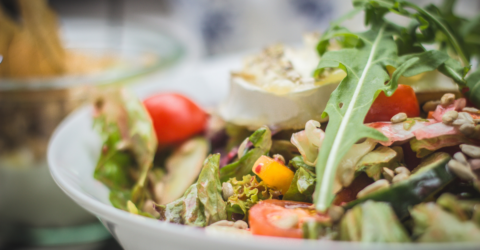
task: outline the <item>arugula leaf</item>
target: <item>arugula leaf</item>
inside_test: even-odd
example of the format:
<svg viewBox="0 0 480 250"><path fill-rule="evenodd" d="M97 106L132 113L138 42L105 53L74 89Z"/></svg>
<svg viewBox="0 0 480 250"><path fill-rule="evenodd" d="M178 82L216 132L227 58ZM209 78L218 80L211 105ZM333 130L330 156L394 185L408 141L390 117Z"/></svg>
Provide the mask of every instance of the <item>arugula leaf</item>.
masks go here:
<svg viewBox="0 0 480 250"><path fill-rule="evenodd" d="M429 155L438 149L446 147L459 145L465 143L470 144L474 143L472 140L462 135L445 135L432 138L419 140L415 138L413 138L409 141L411 148L416 154L417 158L422 158Z"/></svg>
<svg viewBox="0 0 480 250"><path fill-rule="evenodd" d="M462 83L465 70L443 52L439 51L427 51L420 53L408 53L399 57L397 46L394 40L394 36L398 36L402 29L384 20L383 16L390 11L415 18L420 15L431 24L441 26L441 22L424 10L402 1L386 0L382 1L378 0L369 1L363 0L354 1L357 7L364 7L366 11L366 23L370 25L370 29L362 33L346 33L344 29L334 34L327 34L319 43L323 43L335 36L358 36L358 44L352 48L344 48L338 51L329 51L322 55L317 71L326 68L340 68L348 74L332 94L323 115L329 117L329 123L326 130L326 135L319 153L316 167L317 175L317 183L315 201L317 210L324 213L334 198L334 185L335 177L339 163L348 150L358 141L363 138L370 138L380 141L386 140L385 135L363 125L364 118L375 98L383 90L388 97L397 89L397 82L400 76L411 76L424 72L443 68L447 75ZM396 68L391 80L386 70L386 65ZM405 10L404 7L413 8L419 12L413 14ZM439 30L449 32L444 26ZM456 39L452 37L452 43Z"/></svg>
<svg viewBox="0 0 480 250"><path fill-rule="evenodd" d="M255 131L249 138L250 142L252 142L254 148L250 150L242 156L239 160L224 167L220 170L220 181L225 182L232 178L242 179L244 175L253 174L252 169L254 163L259 157L268 153L272 145L271 132L269 128L265 126Z"/></svg>
<svg viewBox="0 0 480 250"><path fill-rule="evenodd" d="M477 107L480 107L480 70L477 69L477 70L468 76L466 80L467 80L467 86L469 89L465 94L468 99Z"/></svg>
<svg viewBox="0 0 480 250"><path fill-rule="evenodd" d="M320 62L318 68L337 67L346 71L347 75L332 94L323 116L329 115L329 122L316 165L317 173L317 184L315 201L317 210L325 212L333 199L333 180L335 179L336 169L340 161L353 144L365 137L370 137L382 141L387 139L381 132L363 125L363 120L374 99L384 87L384 83L389 80L389 76L384 66L389 60L397 58L395 44L385 25L373 27L370 31L357 35L365 42L361 48L351 48L326 52Z"/></svg>
<svg viewBox="0 0 480 250"><path fill-rule="evenodd" d="M370 11L371 12L384 13L390 12L394 13L415 19L421 24L419 27L424 36L429 36L428 31L433 35L438 31L443 33L447 40L447 41L457 54L464 66L469 66L469 61L466 55L465 49L461 45L461 38L452 32L437 10L432 11L432 8L422 8L410 2L399 0L354 0L353 2L354 6L360 8L360 7ZM415 12L410 12L406 9L411 9ZM417 34L415 41L419 38Z"/></svg>
<svg viewBox="0 0 480 250"><path fill-rule="evenodd" d="M204 227L220 220L226 220L226 204L223 200L222 195L222 191L218 172L220 156L219 154L210 155L210 156L205 160L203 168L196 183L190 186L182 197L172 202L165 205L157 205L156 208L160 215L160 219L168 222L193 226Z"/></svg>

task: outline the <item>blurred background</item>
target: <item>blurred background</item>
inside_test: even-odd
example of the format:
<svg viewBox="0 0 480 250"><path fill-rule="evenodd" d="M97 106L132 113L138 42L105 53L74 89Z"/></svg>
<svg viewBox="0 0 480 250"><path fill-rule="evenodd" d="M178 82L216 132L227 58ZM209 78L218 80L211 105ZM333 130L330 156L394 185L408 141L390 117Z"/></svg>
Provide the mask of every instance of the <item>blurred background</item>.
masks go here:
<svg viewBox="0 0 480 250"><path fill-rule="evenodd" d="M121 25L121 21L132 20L146 20L151 23L169 21L172 26L180 28L189 35L191 40L185 42L199 45L199 51L202 56L210 56L254 48L263 47L274 42L295 43L300 43L304 33L314 31L320 32L326 28L330 21L352 9L351 0L266 0L262 1L248 0L239 1L227 0L86 0L82 1L50 0L51 6L64 18L93 18L115 23ZM472 0L460 0L456 7L463 15L470 16L477 14L480 5L480 1ZM348 26L355 29L362 27L362 16L348 22ZM431 3L441 3L441 0L415 0L420 5Z"/></svg>
<svg viewBox="0 0 480 250"><path fill-rule="evenodd" d="M49 138L59 122L78 106L88 100L88 94L91 89L101 85L121 84L144 85L160 83L167 74L177 74L219 58L227 58L232 55L239 55L258 50L272 43L300 44L304 33L313 31L322 32L332 20L353 9L349 0L170 0L0 0L3 10L0 14L0 59L19 58L16 69L8 59L0 63L0 249L122 249L95 218L77 206L58 188L49 175L45 154ZM466 16L474 16L480 9L480 0L461 0L456 6L456 12ZM363 18L359 16L347 22L347 26L353 30L362 29ZM26 19L26 15L33 15L29 22L25 22L26 29L14 26L19 20ZM219 71L220 79L228 85L228 72ZM33 1L46 2L54 12L44 8L42 4L32 4ZM29 71L29 64L42 66ZM416 1L420 5L436 1ZM35 52L22 54L28 48ZM63 55L55 59L52 54ZM20 49L12 45L25 46Z"/></svg>

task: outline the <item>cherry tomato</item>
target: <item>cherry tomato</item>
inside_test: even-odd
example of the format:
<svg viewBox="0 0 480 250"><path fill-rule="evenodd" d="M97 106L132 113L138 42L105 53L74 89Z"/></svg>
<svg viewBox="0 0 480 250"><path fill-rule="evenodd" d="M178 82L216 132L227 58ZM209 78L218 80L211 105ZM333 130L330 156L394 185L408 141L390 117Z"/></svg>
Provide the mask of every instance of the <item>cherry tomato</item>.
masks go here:
<svg viewBox="0 0 480 250"><path fill-rule="evenodd" d="M162 93L149 97L143 102L151 117L159 145L168 145L177 143L185 140L196 134L202 132L205 128L207 123L208 115L190 99L182 95L173 93Z"/></svg>
<svg viewBox="0 0 480 250"><path fill-rule="evenodd" d="M309 220L326 221L330 220L328 216L317 213L310 203L278 200L272 199L259 202L249 210L249 223L252 234L258 235L295 238L302 238L303 234L302 230L302 226L304 222ZM298 222L290 228L284 228L277 226L277 221L287 216L295 216L298 218Z"/></svg>
<svg viewBox="0 0 480 250"><path fill-rule="evenodd" d="M420 109L414 90L409 86L400 84L397 89L391 97L387 97L382 91L375 100L370 109L364 121L365 123L369 123L381 121L389 121L395 115L401 112L406 113L408 117L418 117L420 114Z"/></svg>

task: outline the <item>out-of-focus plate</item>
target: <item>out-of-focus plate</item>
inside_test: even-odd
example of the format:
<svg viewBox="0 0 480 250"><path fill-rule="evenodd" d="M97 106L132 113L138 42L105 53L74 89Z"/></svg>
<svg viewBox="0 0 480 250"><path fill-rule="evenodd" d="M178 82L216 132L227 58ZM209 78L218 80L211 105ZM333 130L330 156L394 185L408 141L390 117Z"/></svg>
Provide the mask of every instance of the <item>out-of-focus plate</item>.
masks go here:
<svg viewBox="0 0 480 250"><path fill-rule="evenodd" d="M68 112L88 97L87 86L102 86L120 83L141 82L139 78L148 75L150 80L155 79L148 73L161 72L180 63L186 54L185 45L164 27L145 22L125 22L116 26L102 20L80 19L69 19L61 21L61 35L67 50L81 51L90 56L111 56L115 62L104 70L94 73L42 78L12 79L0 78L1 113L21 115L29 124L33 124L40 129L34 130L24 124L18 127L21 133L31 139L33 135L44 138L39 147L46 148L48 139L55 127ZM92 222L98 223L95 217L80 207L65 195L52 180L46 162L46 155L37 159L22 156L19 162L7 158L17 151L26 152L25 156L31 156L33 149L26 143L20 142L19 148L9 148L10 152L0 157L0 222L12 229L22 225L21 235L15 235L12 240L37 245L75 244L103 240L109 234L101 227L96 236L88 235L89 227L97 227ZM13 122L15 117L6 116L3 122ZM53 114L52 117L45 116L43 112ZM72 94L81 91L81 95Z"/></svg>
<svg viewBox="0 0 480 250"><path fill-rule="evenodd" d="M178 63L185 55L185 46L167 31L148 23L126 22L115 25L102 20L88 19L67 19L62 21L61 30L62 40L66 49L93 57L100 57L107 56L114 61L110 66L101 71L85 74L74 74L54 77L36 78L0 78L0 90L36 89L53 88L65 88L82 84L95 85L102 85L129 81L143 75Z"/></svg>

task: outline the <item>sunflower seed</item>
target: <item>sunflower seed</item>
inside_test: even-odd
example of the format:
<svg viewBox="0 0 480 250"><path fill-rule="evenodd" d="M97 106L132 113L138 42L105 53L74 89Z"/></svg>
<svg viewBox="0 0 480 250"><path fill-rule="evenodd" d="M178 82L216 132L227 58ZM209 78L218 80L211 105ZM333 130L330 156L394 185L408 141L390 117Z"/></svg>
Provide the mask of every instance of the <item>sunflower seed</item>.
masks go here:
<svg viewBox="0 0 480 250"><path fill-rule="evenodd" d="M400 113L399 113L395 115L391 118L391 122L394 123L399 123L404 121L408 118L406 114L407 113L402 112Z"/></svg>
<svg viewBox="0 0 480 250"><path fill-rule="evenodd" d="M401 167L397 167L395 170L395 173L399 174L403 174L402 173L407 175L408 177L410 174L410 170L409 170L405 167L403 166L399 166Z"/></svg>
<svg viewBox="0 0 480 250"><path fill-rule="evenodd" d="M210 225L210 226L214 226L229 227L233 227L235 222L230 221L226 220L222 220L218 221Z"/></svg>
<svg viewBox="0 0 480 250"><path fill-rule="evenodd" d="M472 172L471 168L466 165L463 164L456 160L453 159L449 161L447 165L450 171L452 172L461 179L467 181L472 181L477 179L476 175Z"/></svg>
<svg viewBox="0 0 480 250"><path fill-rule="evenodd" d="M281 164L285 164L285 159L282 155L278 154L274 154L273 157L274 160L281 163Z"/></svg>
<svg viewBox="0 0 480 250"><path fill-rule="evenodd" d="M447 93L443 95L441 99L441 105L443 106L447 106L454 103L455 99L455 95L451 93Z"/></svg>
<svg viewBox="0 0 480 250"><path fill-rule="evenodd" d="M388 181L384 179L381 179L371 184L363 189L357 194L357 198L359 198L363 197L367 195L375 192L382 189L388 188L390 185Z"/></svg>
<svg viewBox="0 0 480 250"><path fill-rule="evenodd" d="M461 125L459 129L464 135L468 136L472 136L475 132L475 126L473 124L467 123L465 123Z"/></svg>
<svg viewBox="0 0 480 250"><path fill-rule="evenodd" d="M383 174L384 178L390 182L392 182L392 180L395 175L394 171L388 168L385 168L384 166L383 170Z"/></svg>
<svg viewBox="0 0 480 250"><path fill-rule="evenodd" d="M467 164L467 160L465 156L462 152L458 152L454 154L453 158L463 164Z"/></svg>
<svg viewBox="0 0 480 250"><path fill-rule="evenodd" d="M472 117L469 113L463 112L458 113L459 116L458 119L463 119L469 122L470 123L474 123L474 121Z"/></svg>
<svg viewBox="0 0 480 250"><path fill-rule="evenodd" d="M456 126L460 126L469 122L465 121L467 120L461 119L457 119L453 121L452 124L452 125Z"/></svg>
<svg viewBox="0 0 480 250"><path fill-rule="evenodd" d="M465 112L478 113L479 111L479 110L473 107L466 107L461 110Z"/></svg>
<svg viewBox="0 0 480 250"><path fill-rule="evenodd" d="M464 153L469 156L473 158L475 158L479 159L480 157L480 147L474 146L473 145L461 144L460 147L463 153Z"/></svg>
<svg viewBox="0 0 480 250"><path fill-rule="evenodd" d="M480 169L480 159L473 159L469 161L469 163L471 167L472 170L475 171Z"/></svg>
<svg viewBox="0 0 480 250"><path fill-rule="evenodd" d="M392 179L392 183L394 183L394 184L405 180L409 178L409 175L408 175L404 173L401 173L397 175Z"/></svg>

